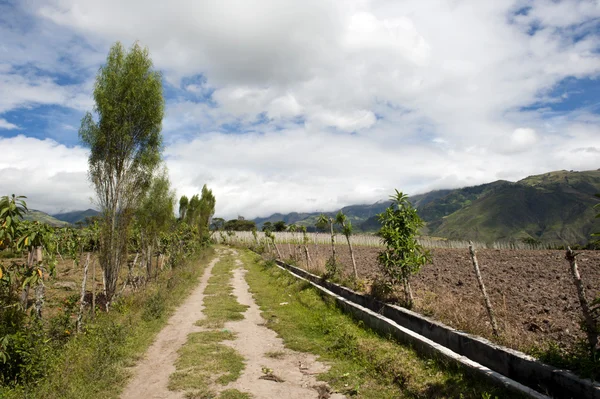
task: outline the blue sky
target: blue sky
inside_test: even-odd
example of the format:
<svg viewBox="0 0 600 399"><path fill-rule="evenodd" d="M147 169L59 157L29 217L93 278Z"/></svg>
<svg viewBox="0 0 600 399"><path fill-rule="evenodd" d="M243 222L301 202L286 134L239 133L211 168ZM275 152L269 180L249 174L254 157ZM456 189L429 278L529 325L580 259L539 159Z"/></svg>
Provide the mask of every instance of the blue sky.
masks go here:
<svg viewBox="0 0 600 399"><path fill-rule="evenodd" d="M600 7L596 1L457 1L453 2L352 0L346 1L238 0L206 1L176 0L165 3L141 1L34 0L0 2L0 145L5 155L0 162L0 192L28 195L31 206L51 212L93 207L93 191L86 179L87 151L79 145L77 133L82 115L93 108L92 93L95 75L113 43L120 40L128 47L136 40L148 48L156 68L161 71L167 108L163 126L166 165L177 194L193 195L207 182L217 195L217 213L226 216L263 216L275 212L330 210L354 203L370 203L386 197L396 188L412 194L438 188L451 188L502 179L517 180L529 175L560 169L588 170L600 168L600 78Z"/></svg>

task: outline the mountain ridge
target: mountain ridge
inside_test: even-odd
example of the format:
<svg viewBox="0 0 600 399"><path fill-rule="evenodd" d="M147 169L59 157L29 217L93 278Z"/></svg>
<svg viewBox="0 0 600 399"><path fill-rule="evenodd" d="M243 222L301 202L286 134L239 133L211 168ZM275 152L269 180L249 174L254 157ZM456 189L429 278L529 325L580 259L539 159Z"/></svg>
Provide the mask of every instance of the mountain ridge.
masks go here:
<svg viewBox="0 0 600 399"><path fill-rule="evenodd" d="M600 231L600 219L595 219L593 206L600 201L594 195L600 192L600 169L580 172L562 170L529 176L516 182L501 180L469 187L437 190L408 197L426 224L423 234L450 239L469 239L485 241L529 239L533 240L584 244L589 241L591 232ZM382 212L389 205L390 201L379 201L373 204L350 205L340 209L349 217L356 229L365 232L376 232L380 226L376 215ZM288 214L274 214L266 218L254 218L259 229L265 221L274 222L282 219L287 224L295 223L313 229L317 218L322 212L297 213L293 212ZM333 217L338 211L323 213Z"/></svg>

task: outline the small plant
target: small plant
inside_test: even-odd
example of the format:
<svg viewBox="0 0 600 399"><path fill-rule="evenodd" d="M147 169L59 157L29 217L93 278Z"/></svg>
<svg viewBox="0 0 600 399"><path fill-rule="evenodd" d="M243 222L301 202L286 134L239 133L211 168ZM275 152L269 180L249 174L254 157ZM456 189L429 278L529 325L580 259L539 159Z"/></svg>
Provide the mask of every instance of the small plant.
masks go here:
<svg viewBox="0 0 600 399"><path fill-rule="evenodd" d="M328 280L332 280L335 281L339 279L341 274L341 271L339 265L336 260L334 256L332 256L327 259L325 266L326 271L324 276L323 277Z"/></svg>
<svg viewBox="0 0 600 399"><path fill-rule="evenodd" d="M404 288L406 306L410 308L414 301L410 284L410 276L418 272L422 266L430 260L430 254L416 240L416 235L424 223L410 203L407 196L395 189L395 195L390 196L392 203L383 213L378 216L382 226L379 232L386 248L378 254L378 260L384 275L393 285L402 283Z"/></svg>
<svg viewBox="0 0 600 399"><path fill-rule="evenodd" d="M349 248L350 253L353 266L354 277L357 281L358 275L355 257L352 245L350 241L350 237L352 233L352 225L350 221L342 211L339 211L336 217L336 223L341 226L343 235L346 237Z"/></svg>

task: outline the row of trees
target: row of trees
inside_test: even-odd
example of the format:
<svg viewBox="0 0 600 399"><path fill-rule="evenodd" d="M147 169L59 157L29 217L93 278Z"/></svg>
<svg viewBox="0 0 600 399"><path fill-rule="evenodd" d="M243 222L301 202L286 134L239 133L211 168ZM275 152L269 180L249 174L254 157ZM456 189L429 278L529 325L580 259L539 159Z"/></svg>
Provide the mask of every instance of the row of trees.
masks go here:
<svg viewBox="0 0 600 399"><path fill-rule="evenodd" d="M189 201L184 195L180 200L180 219L175 218L176 198L162 160L162 140L161 127L164 110L161 74L154 69L147 49L135 43L128 52L119 42L111 47L106 63L99 70L93 90L94 110L85 114L79 132L81 142L90 149L88 175L96 194L96 201L100 214L95 223L80 229L54 229L44 224L23 221L27 208L24 197L8 196L0 198L0 248L10 251L14 258L0 266L0 383L18 384L37 374L44 357L40 355L36 364L34 353L39 353L43 343L53 344L58 338L52 335L52 322L41 322L44 299L44 280L53 277L57 258L72 258L76 267L85 258L80 296L76 330L81 330L84 309L95 310L95 284L93 284L92 307L85 303L88 268L98 263L102 271L104 309L108 311L110 306L134 279L147 281L157 276L161 267L175 267L209 241L209 228L216 202L211 190L204 186L200 195L194 195ZM126 264L129 268L125 282L119 279ZM29 301L30 289L35 291L33 303ZM63 336L70 329L61 328ZM71 323L69 316L61 322Z"/></svg>

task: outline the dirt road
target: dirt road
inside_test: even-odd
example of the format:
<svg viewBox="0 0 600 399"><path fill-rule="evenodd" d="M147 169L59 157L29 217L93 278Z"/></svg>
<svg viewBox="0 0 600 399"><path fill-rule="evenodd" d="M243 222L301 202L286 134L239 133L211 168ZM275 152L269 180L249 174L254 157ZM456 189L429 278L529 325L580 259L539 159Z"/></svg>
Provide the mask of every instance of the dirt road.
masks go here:
<svg viewBox="0 0 600 399"><path fill-rule="evenodd" d="M232 388L249 394L255 399L286 397L302 399L324 398L343 399L343 395L326 393L328 389L323 382L317 381L316 375L327 370L327 366L317 361L314 355L292 351L284 347L283 343L276 333L264 326L265 320L261 317L259 309L249 291L249 287L244 278L245 270L242 262L238 257L231 284L238 302L249 307L244 314L244 320L226 323L225 328L236 333L236 340L222 342L233 348L244 357L245 367L239 379L225 386L217 386L209 387L218 392ZM198 287L172 317L166 327L161 331L141 362L134 368L134 376L122 395L122 399L147 398L184 398L184 392L175 392L167 390L169 375L175 371L174 363L177 358L177 350L184 344L189 333L203 330L193 324L204 317L202 313L204 293L213 268L221 256L225 256L225 251L221 249L217 258L213 260L205 272ZM271 370L272 379L264 379L266 370ZM233 250L225 250L237 257L237 252Z"/></svg>

